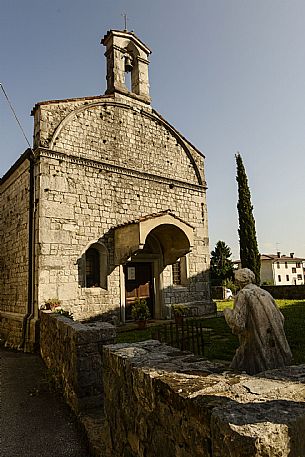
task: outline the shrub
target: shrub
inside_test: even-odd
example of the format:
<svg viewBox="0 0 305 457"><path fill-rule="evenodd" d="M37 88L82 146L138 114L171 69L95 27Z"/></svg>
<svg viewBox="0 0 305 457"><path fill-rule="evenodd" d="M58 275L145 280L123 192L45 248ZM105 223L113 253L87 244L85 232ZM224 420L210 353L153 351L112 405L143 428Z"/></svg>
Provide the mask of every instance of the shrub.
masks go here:
<svg viewBox="0 0 305 457"><path fill-rule="evenodd" d="M176 316L185 316L187 314L188 308L186 305L180 304L175 304L171 305L171 310L175 317Z"/></svg>
<svg viewBox="0 0 305 457"><path fill-rule="evenodd" d="M150 315L150 313L149 308L148 308L146 299L144 299L136 298L135 301L134 305L132 307L131 313L133 318L136 320L145 320L149 319Z"/></svg>

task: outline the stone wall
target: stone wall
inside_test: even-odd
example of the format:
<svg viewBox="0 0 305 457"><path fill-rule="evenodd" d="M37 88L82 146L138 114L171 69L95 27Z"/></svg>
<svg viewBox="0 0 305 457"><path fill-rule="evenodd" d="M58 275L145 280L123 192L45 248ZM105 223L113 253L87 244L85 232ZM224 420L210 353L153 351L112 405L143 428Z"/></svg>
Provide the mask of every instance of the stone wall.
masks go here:
<svg viewBox="0 0 305 457"><path fill-rule="evenodd" d="M57 380L69 405L76 413L83 412L91 408L100 406L102 408L103 401L102 362L102 347L106 344L114 343L116 335L115 329L111 324L99 322L85 325L78 323L57 314L46 311L41 313L40 338L40 345L41 355L52 376Z"/></svg>
<svg viewBox="0 0 305 457"><path fill-rule="evenodd" d="M305 442L303 438L305 431L305 365L289 367L285 370L274 370L255 377L224 371L224 367L179 351L152 340L141 343L109 346L104 348L104 373L105 409L108 425L110 441L104 449L107 449L106 457L209 457L247 457L262 456L300 457L305 455Z"/></svg>
<svg viewBox="0 0 305 457"><path fill-rule="evenodd" d="M288 285L272 286L262 285L261 287L267 291L272 295L274 299L292 299L305 300L305 285Z"/></svg>
<svg viewBox="0 0 305 457"><path fill-rule="evenodd" d="M286 369L274 370L255 376L233 373L220 363L214 363L152 340L133 344L111 344L115 337L114 327L106 323L83 325L49 312L43 312L41 318L41 350L42 356L52 375L60 380L67 401L76 413L82 413L80 417L89 437L94 455L106 457L218 457L300 457L305 455L305 442L303 438L305 431L305 365L287 367Z"/></svg>
<svg viewBox="0 0 305 457"><path fill-rule="evenodd" d="M17 346L20 344L23 318L27 311L28 293L28 259L29 209L29 162L26 160L6 179L1 180L0 207L0 241L1 245L0 256L0 337L6 341L10 346Z"/></svg>
<svg viewBox="0 0 305 457"><path fill-rule="evenodd" d="M11 348L19 348L22 341L22 331L24 319L24 314L5 312L0 311L0 342L1 344L5 343L5 345Z"/></svg>

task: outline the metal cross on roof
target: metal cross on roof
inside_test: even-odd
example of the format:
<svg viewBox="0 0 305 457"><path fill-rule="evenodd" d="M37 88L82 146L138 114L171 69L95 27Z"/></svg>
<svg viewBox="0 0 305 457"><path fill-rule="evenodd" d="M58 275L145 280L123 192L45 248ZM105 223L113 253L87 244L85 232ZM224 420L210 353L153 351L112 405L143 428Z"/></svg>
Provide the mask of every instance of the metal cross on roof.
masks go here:
<svg viewBox="0 0 305 457"><path fill-rule="evenodd" d="M127 19L128 21L127 14L126 13L122 13L122 15L124 18L124 23L125 27L124 30L127 31Z"/></svg>

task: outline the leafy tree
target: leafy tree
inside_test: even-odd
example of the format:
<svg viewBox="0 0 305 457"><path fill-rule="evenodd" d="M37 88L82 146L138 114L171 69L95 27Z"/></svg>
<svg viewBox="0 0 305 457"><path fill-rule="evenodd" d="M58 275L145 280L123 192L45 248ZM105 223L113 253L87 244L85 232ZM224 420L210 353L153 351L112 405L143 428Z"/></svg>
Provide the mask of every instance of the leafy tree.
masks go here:
<svg viewBox="0 0 305 457"><path fill-rule="evenodd" d="M218 241L214 249L211 253L210 272L212 283L215 285L222 285L228 280L233 278L233 266L232 262L230 258L232 254L230 249L224 241Z"/></svg>
<svg viewBox="0 0 305 457"><path fill-rule="evenodd" d="M241 264L242 268L249 268L254 272L256 279L256 283L260 285L260 255L258 249L255 225L255 221L253 215L253 207L251 203L251 196L246 173L241 156L239 153L235 156L236 160L237 170L237 175L236 179L238 184L238 201L237 206L239 218L239 227L238 231L239 235L240 255Z"/></svg>

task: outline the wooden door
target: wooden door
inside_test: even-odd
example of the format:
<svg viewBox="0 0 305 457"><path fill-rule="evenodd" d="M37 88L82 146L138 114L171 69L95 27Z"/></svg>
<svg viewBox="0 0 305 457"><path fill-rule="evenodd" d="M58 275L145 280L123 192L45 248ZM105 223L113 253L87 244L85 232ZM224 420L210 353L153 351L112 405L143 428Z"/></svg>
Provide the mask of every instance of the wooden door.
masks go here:
<svg viewBox="0 0 305 457"><path fill-rule="evenodd" d="M152 319L154 316L154 306L153 287L152 264L148 262L130 262L124 266L125 280L125 319L128 320L132 318L131 313L131 308L134 303L136 298L142 298L146 299L150 312Z"/></svg>

